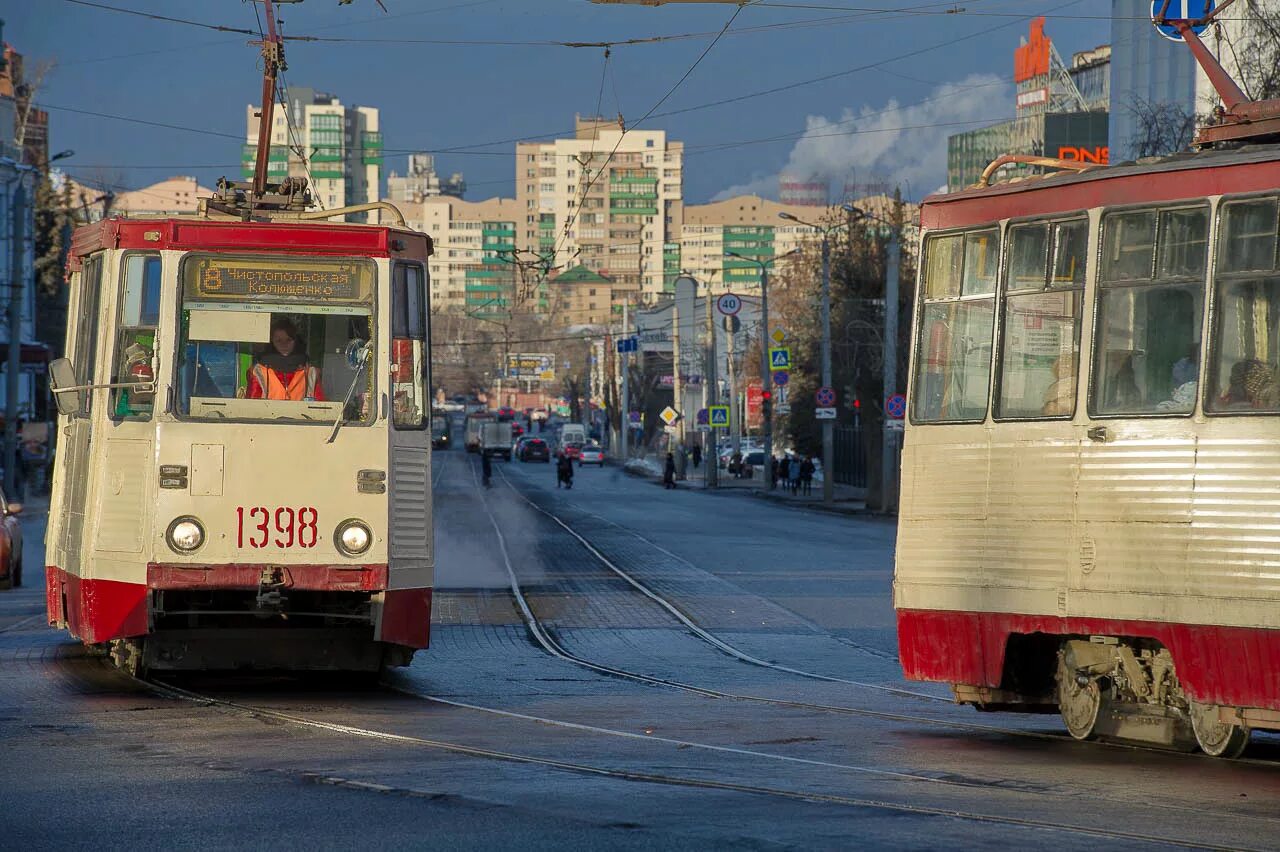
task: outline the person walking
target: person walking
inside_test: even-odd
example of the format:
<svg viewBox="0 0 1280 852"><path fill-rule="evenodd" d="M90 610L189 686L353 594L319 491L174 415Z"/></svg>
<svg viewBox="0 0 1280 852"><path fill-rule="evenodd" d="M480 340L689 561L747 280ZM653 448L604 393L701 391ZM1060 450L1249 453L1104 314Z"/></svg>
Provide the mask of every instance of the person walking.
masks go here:
<svg viewBox="0 0 1280 852"><path fill-rule="evenodd" d="M729 472L736 478L742 478L742 468L743 456L740 451L735 450L730 457L729 466Z"/></svg>
<svg viewBox="0 0 1280 852"><path fill-rule="evenodd" d="M791 457L788 467L788 482L790 490L793 495L798 495L801 476L801 460L797 457Z"/></svg>
<svg viewBox="0 0 1280 852"><path fill-rule="evenodd" d="M781 459L776 461L775 487L786 487L789 480L789 461L788 457L784 455Z"/></svg>
<svg viewBox="0 0 1280 852"><path fill-rule="evenodd" d="M700 444L695 444L692 449L691 455L693 468L696 470L700 465L702 457L702 450Z"/></svg>
<svg viewBox="0 0 1280 852"><path fill-rule="evenodd" d="M808 456L802 461L800 470L802 493L807 496L811 494L813 476L816 468L812 456Z"/></svg>
<svg viewBox="0 0 1280 852"><path fill-rule="evenodd" d="M676 486L675 478L676 474L676 466L674 456L672 452L667 452L664 469L663 480L664 488L673 490Z"/></svg>

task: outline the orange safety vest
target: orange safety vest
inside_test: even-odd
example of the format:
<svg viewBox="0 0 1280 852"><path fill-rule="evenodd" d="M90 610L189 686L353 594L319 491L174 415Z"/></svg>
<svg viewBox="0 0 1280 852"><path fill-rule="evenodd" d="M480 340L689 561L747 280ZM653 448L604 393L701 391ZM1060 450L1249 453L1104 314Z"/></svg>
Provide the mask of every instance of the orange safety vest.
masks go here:
<svg viewBox="0 0 1280 852"><path fill-rule="evenodd" d="M289 375L286 382L277 371L257 363L253 368L255 377L263 390L265 399L301 401L309 397L314 399L317 374L315 368L308 366L300 368Z"/></svg>

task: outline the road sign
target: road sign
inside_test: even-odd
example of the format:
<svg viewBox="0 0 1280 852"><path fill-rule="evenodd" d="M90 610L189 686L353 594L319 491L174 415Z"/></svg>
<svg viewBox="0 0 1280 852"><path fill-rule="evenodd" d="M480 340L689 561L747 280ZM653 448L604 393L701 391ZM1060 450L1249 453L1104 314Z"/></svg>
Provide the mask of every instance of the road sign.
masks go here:
<svg viewBox="0 0 1280 852"><path fill-rule="evenodd" d="M676 410L669 406L668 406L660 413L660 417L666 425L671 426L680 419L681 415Z"/></svg>
<svg viewBox="0 0 1280 852"><path fill-rule="evenodd" d="M789 381L789 372L785 371L776 371L772 373L772 379L775 385L781 387L786 385Z"/></svg>
<svg viewBox="0 0 1280 852"><path fill-rule="evenodd" d="M886 398L885 411L889 418L900 419L904 417L906 410L906 401L905 396L899 393L895 393Z"/></svg>
<svg viewBox="0 0 1280 852"><path fill-rule="evenodd" d="M884 423L884 430L888 432L904 432L904 420L886 420Z"/></svg>
<svg viewBox="0 0 1280 852"><path fill-rule="evenodd" d="M711 427L716 428L729 428L730 424L729 419L729 406L725 405L713 405L708 407L709 422Z"/></svg>
<svg viewBox="0 0 1280 852"><path fill-rule="evenodd" d="M836 419L837 413L837 409L830 407L820 407L815 409L815 418L821 420L829 419L833 420Z"/></svg>
<svg viewBox="0 0 1280 852"><path fill-rule="evenodd" d="M717 309L722 315L729 316L734 316L741 310L742 304L741 298L734 294L730 293L725 293L718 298L716 304Z"/></svg>
<svg viewBox="0 0 1280 852"><path fill-rule="evenodd" d="M705 407L697 411L695 418L696 425L701 426L707 425L709 422L708 415L708 411Z"/></svg>
<svg viewBox="0 0 1280 852"><path fill-rule="evenodd" d="M770 365L770 371L789 371L791 368L791 355L789 347L773 347L769 349Z"/></svg>
<svg viewBox="0 0 1280 852"><path fill-rule="evenodd" d="M836 394L833 388L824 386L819 388L815 394L815 400L818 406L826 408L836 406Z"/></svg>
<svg viewBox="0 0 1280 852"><path fill-rule="evenodd" d="M628 417L629 422L636 424L640 424L642 421L642 417L641 412L637 411L630 411Z"/></svg>
<svg viewBox="0 0 1280 852"><path fill-rule="evenodd" d="M785 403L778 404L775 409L775 412L780 415L789 415L792 410L790 405Z"/></svg>
<svg viewBox="0 0 1280 852"><path fill-rule="evenodd" d="M1214 0L1152 0L1151 18L1154 22L1164 10L1165 20L1193 20L1202 19L1213 11L1215 4ZM1184 40L1178 29L1170 24L1155 24L1157 31L1165 38L1176 41ZM1199 36L1207 28L1207 24L1193 25L1191 30ZM1167 2L1168 8L1164 9Z"/></svg>
<svg viewBox="0 0 1280 852"><path fill-rule="evenodd" d="M622 353L637 352L639 348L639 342L637 337L630 337L622 338L617 341L617 352Z"/></svg>
<svg viewBox="0 0 1280 852"><path fill-rule="evenodd" d="M737 333L741 327L741 320L736 316L727 316L723 318L723 326L726 331L731 334Z"/></svg>
<svg viewBox="0 0 1280 852"><path fill-rule="evenodd" d="M784 342L787 337L786 333L783 329L779 328L773 331L770 336L776 343L780 344Z"/></svg>

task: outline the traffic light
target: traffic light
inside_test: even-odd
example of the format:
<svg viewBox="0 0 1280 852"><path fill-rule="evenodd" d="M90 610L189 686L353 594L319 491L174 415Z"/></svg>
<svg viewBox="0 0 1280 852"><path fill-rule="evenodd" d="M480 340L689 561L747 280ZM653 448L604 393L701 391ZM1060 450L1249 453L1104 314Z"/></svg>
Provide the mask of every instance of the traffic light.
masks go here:
<svg viewBox="0 0 1280 852"><path fill-rule="evenodd" d="M761 406L762 418L767 420L771 418L773 409L772 400L772 392L766 388L761 395Z"/></svg>

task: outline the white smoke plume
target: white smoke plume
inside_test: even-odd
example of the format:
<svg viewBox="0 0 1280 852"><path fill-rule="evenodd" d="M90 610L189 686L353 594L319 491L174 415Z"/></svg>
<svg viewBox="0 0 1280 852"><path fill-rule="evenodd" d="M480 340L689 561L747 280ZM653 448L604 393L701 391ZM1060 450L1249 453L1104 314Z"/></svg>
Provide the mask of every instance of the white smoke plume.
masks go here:
<svg viewBox="0 0 1280 852"><path fill-rule="evenodd" d="M886 183L918 198L946 184L947 160L947 137L1006 119L1013 101L1011 84L993 75L983 74L939 86L925 101L903 106L894 98L880 107L865 105L858 111L846 107L838 119L809 115L804 135L797 141L782 172L806 180L812 177L829 182L835 201L846 181ZM716 194L714 202L747 193L777 199L778 175L761 175Z"/></svg>

